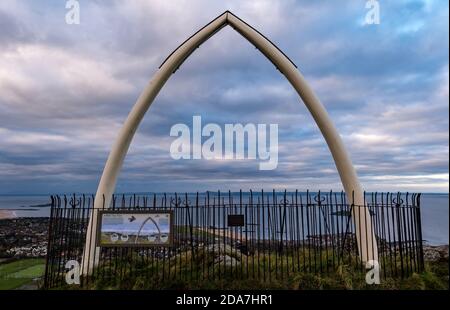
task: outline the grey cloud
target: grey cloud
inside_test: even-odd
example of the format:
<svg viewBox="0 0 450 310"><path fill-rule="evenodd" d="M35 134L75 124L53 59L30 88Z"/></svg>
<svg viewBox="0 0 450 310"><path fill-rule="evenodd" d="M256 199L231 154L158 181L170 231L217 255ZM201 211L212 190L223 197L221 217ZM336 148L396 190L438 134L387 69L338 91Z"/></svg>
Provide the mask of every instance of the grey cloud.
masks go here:
<svg viewBox="0 0 450 310"><path fill-rule="evenodd" d="M426 176L448 174L448 15L440 9L449 5L434 4L430 7L419 1L412 4L401 2L383 4L384 19L377 29L359 25L366 10L359 2L338 3L319 1L310 2L282 1L231 2L226 5L207 1L131 1L82 1L82 25L73 27L64 24L64 8L50 2L39 5L30 1L22 1L10 6L0 5L0 180L1 192L36 191L94 191L112 142L131 107L158 66L173 49L199 28L226 9L230 9L275 41L299 67L328 110L343 137L361 176L368 188L385 188L397 184L401 189L422 187L427 192L435 181L437 191L445 190L442 180ZM146 115L130 148L118 186L118 191L230 189L264 187L340 189L339 179L324 140L308 112L283 76L252 46L230 28L226 28L200 47L168 81ZM180 122L191 124L193 114L202 115L204 122L229 123L278 123L280 132L279 168L270 172L259 172L255 161L232 162L174 161L169 156L169 127ZM416 31L406 31L414 20L423 21L423 27ZM1 138L1 129L14 139ZM410 180L395 177L424 175ZM391 179L379 179L385 175L393 175ZM33 139L24 141L34 133Z"/></svg>

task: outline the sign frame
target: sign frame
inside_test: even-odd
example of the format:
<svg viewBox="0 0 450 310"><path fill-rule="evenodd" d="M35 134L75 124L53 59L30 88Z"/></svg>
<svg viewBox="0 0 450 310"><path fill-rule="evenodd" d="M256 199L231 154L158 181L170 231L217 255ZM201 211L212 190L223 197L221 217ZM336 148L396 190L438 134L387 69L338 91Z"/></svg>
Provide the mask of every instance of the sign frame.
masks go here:
<svg viewBox="0 0 450 310"><path fill-rule="evenodd" d="M118 247L129 248L142 248L165 247L172 247L174 242L174 210L156 209L146 210L118 209L112 210L110 209L98 210L97 223L97 228L96 235L97 239L96 246L104 248L114 248ZM164 243L134 244L133 243L127 244L101 243L102 225L102 220L104 214L117 214L121 215L146 214L169 214L170 219L169 224L169 237L168 242Z"/></svg>
<svg viewBox="0 0 450 310"><path fill-rule="evenodd" d="M246 226L245 221L245 215L243 214L228 214L227 219L227 226L230 227L234 228L239 227L244 227Z"/></svg>

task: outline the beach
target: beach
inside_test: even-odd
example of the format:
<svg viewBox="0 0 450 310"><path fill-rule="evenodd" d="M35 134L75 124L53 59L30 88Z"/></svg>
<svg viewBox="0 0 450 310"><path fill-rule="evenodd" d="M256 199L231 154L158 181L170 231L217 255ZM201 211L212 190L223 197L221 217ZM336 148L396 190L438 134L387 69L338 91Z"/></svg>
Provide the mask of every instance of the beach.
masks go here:
<svg viewBox="0 0 450 310"><path fill-rule="evenodd" d="M5 219L16 218L17 216L17 215L15 211L5 210L0 210L0 221L1 219Z"/></svg>

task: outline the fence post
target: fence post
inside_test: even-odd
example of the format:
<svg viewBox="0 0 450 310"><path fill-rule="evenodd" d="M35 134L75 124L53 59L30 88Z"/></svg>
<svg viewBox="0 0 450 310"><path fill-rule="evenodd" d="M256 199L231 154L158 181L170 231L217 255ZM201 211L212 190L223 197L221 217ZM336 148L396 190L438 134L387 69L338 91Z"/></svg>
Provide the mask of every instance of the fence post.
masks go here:
<svg viewBox="0 0 450 310"><path fill-rule="evenodd" d="M420 201L421 196L420 192L417 196L416 200L416 204L417 224L417 232L418 236L417 236L419 244L420 266L420 271L424 271L425 267L424 262L423 243L422 230L421 220Z"/></svg>

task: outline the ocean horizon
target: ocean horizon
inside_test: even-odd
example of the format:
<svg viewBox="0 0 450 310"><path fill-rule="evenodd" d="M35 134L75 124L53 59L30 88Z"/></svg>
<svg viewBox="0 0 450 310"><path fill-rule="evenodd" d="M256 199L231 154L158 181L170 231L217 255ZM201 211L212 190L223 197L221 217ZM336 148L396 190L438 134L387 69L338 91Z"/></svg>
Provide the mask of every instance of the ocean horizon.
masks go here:
<svg viewBox="0 0 450 310"><path fill-rule="evenodd" d="M436 245L449 244L449 193L423 193L421 197L421 209L423 237L427 244ZM35 195L11 195L0 195L0 216L2 211L8 213L10 217L20 218L21 217L48 217L50 213L50 195L41 194ZM141 195L161 195L164 193L157 193L143 192L134 194ZM240 192L231 192L232 196L236 196ZM195 193L185 193L189 196L195 195ZM133 194L131 193L120 193L120 195L125 194ZM203 195L206 192L198 192ZM225 195L229 192L223 192ZM247 193L242 193L248 195Z"/></svg>

